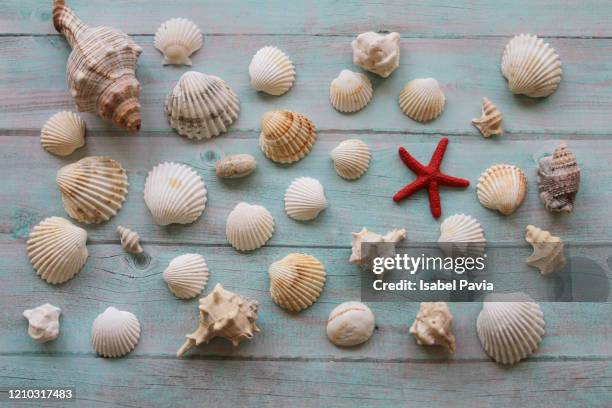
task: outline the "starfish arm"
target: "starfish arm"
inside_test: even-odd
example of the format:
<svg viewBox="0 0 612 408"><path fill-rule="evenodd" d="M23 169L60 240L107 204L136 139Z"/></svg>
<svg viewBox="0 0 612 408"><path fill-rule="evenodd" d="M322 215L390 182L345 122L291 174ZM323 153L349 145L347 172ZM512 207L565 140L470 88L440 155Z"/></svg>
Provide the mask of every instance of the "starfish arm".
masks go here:
<svg viewBox="0 0 612 408"><path fill-rule="evenodd" d="M412 156L408 153L406 149L400 146L399 151L399 155L404 164L411 170L418 175L423 174L426 170L425 166L424 166Z"/></svg>
<svg viewBox="0 0 612 408"><path fill-rule="evenodd" d="M438 173L436 176L436 181L441 185L456 187L468 187L470 183L469 180L455 177L447 175L443 173Z"/></svg>
<svg viewBox="0 0 612 408"><path fill-rule="evenodd" d="M393 201L398 202L410 196L425 186L428 182L428 178L424 177L418 177L415 181L408 185L403 188L393 196Z"/></svg>
<svg viewBox="0 0 612 408"><path fill-rule="evenodd" d="M431 212L435 218L439 218L441 214L441 201L438 187L438 183L435 181L431 181L428 186L429 200Z"/></svg>
<svg viewBox="0 0 612 408"><path fill-rule="evenodd" d="M448 138L442 138L433 154L428 166L438 170L442 161L447 147L449 142Z"/></svg>

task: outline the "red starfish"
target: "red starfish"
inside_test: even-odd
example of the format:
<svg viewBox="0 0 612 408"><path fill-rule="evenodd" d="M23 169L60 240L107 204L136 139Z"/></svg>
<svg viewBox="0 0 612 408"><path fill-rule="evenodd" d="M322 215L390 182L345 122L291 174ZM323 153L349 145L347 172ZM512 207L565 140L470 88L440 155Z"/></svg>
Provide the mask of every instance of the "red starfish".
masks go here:
<svg viewBox="0 0 612 408"><path fill-rule="evenodd" d="M469 186L469 180L453 177L440 172L439 168L449 142L448 138L442 138L439 143L428 165L424 166L407 152L403 147L399 147L399 156L406 166L417 175L417 179L398 192L393 197L393 201L398 202L410 196L419 190L427 186L431 211L433 216L437 219L441 214L441 202L438 187L440 185L455 187L465 187Z"/></svg>

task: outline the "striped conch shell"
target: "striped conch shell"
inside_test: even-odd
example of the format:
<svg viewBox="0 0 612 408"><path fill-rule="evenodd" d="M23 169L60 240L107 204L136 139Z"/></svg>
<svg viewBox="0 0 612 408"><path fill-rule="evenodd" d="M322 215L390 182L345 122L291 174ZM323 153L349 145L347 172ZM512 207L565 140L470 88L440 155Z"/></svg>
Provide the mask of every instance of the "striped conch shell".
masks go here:
<svg viewBox="0 0 612 408"><path fill-rule="evenodd" d="M268 270L270 281L270 291L272 298L276 304L285 309L293 312L297 312L305 309L312 305L317 300L320 295L326 280L326 275L323 265L314 257L308 254L292 253L282 259L273 263Z"/></svg>
<svg viewBox="0 0 612 408"><path fill-rule="evenodd" d="M85 144L85 134L86 130L85 123L77 114L67 111L63 111L52 116L45 124L41 130L41 137L40 135L41 144L46 151L59 156L65 156L69 155Z"/></svg>
<svg viewBox="0 0 612 408"><path fill-rule="evenodd" d="M138 233L127 228L122 226L117 226L117 232L120 238L121 244L124 250L130 253L137 254L142 253L143 249L139 243L140 237Z"/></svg>
<svg viewBox="0 0 612 408"><path fill-rule="evenodd" d="M564 245L560 238L552 235L550 232L546 231L532 225L528 225L526 229L526 234L525 239L533 248L533 253L527 259L527 264L539 269L542 275L548 275L555 271L562 269L566 265L566 260L563 253Z"/></svg>
<svg viewBox="0 0 612 408"><path fill-rule="evenodd" d="M549 210L555 212L571 212L573 209L576 195L579 189L580 179L580 169L577 164L576 158L563 141L555 150L552 156L548 156L539 160L538 177L539 195L545 206Z"/></svg>
<svg viewBox="0 0 612 408"><path fill-rule="evenodd" d="M430 121L438 117L444 109L445 103L445 97L436 79L431 78L423 78L410 81L402 90L399 96L399 104L403 113L412 119L421 123Z"/></svg>
<svg viewBox="0 0 612 408"><path fill-rule="evenodd" d="M473 119L471 123L476 127L477 127L484 137L489 137L493 135L503 135L502 122L502 114L492 102L487 97L483 97L482 113L481 117L477 119Z"/></svg>

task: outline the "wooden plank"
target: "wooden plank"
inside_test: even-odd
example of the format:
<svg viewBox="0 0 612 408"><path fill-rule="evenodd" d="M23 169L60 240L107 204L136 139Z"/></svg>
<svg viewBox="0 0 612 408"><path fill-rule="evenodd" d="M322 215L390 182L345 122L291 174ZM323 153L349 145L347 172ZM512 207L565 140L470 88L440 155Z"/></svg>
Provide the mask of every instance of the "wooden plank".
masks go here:
<svg viewBox="0 0 612 408"><path fill-rule="evenodd" d="M608 86L609 78L606 73L612 71L612 40L556 39L552 42L563 60L564 78L558 91L548 98L540 100L512 96L499 69L500 54L508 38L444 39L407 39L402 42L402 64L389 79L372 78L375 89L373 101L363 111L348 115L335 112L328 100L330 82L344 68L359 69L351 64L350 37L256 36L208 36L203 50L194 55L194 69L221 76L240 95L242 108L239 119L231 128L235 131L258 130L262 112L274 109L291 109L308 115L320 130L358 131L364 133L388 131L416 134L441 133L481 137L470 123L471 119L480 115L482 95L490 98L503 113L506 132L511 135L523 133L545 135L555 132L570 135L577 133L602 136L609 136L607 124L612 101L612 89ZM62 109L73 109L73 102L66 88L65 65L69 50L64 39L57 37L0 37L0 71L5 79L0 86L0 128L14 133L25 130L37 131L51 115ZM160 53L152 47L152 37L138 36L134 39L146 49L141 57L138 73L142 86L143 124L141 134L173 134L163 114L164 99L186 68L162 67ZM256 93L250 86L247 70L250 59L257 49L268 44L277 45L290 55L297 67L297 83L287 94L281 97L272 97ZM409 119L400 111L397 101L400 90L410 79L429 76L437 78L446 94L447 105L441 117L429 124L420 124ZM85 115L91 134L115 132L113 128L92 115Z"/></svg>

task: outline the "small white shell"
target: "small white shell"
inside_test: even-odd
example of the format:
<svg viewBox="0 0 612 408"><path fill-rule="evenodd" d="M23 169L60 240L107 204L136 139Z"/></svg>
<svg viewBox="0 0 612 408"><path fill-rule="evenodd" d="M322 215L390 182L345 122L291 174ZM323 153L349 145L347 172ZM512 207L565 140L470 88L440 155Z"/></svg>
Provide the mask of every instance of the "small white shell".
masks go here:
<svg viewBox="0 0 612 408"><path fill-rule="evenodd" d="M42 279L51 284L59 284L67 281L77 274L84 265L88 257L88 251L86 246L87 232L83 229L74 225L64 218L58 217L49 217L44 220L34 227L27 242L27 254L32 265Z"/></svg>
<svg viewBox="0 0 612 408"><path fill-rule="evenodd" d="M400 37L399 33L395 32L383 34L372 32L366 32L358 35L356 39L351 42L353 53L353 63L384 78L388 77L399 65L400 55Z"/></svg>
<svg viewBox="0 0 612 408"><path fill-rule="evenodd" d="M61 313L61 309L57 307L47 303L32 309L24 310L23 315L29 322L28 332L29 336L40 343L44 343L56 339L59 334L59 318Z"/></svg>
<svg viewBox="0 0 612 408"><path fill-rule="evenodd" d="M513 364L531 355L538 347L545 332L544 328L545 324L544 317L539 305L524 293L510 293L508 294L495 294L487 295L483 304L483 308L480 313L477 320L477 332L482 346L488 355L498 363L507 364Z"/></svg>
<svg viewBox="0 0 612 408"><path fill-rule="evenodd" d="M268 271L270 280L270 291L272 298L276 304L285 309L293 312L297 312L305 309L312 305L320 295L326 280L326 274L322 264L317 259L310 255L295 253L291 253L284 258L275 262L270 266Z"/></svg>
<svg viewBox="0 0 612 408"><path fill-rule="evenodd" d="M274 221L272 216L268 210L261 206L240 202L232 211L228 216L226 223L226 236L230 244L236 249L240 251L250 251L261 247L271 238L274 230Z"/></svg>
<svg viewBox="0 0 612 408"><path fill-rule="evenodd" d="M499 164L489 167L480 177L476 190L480 203L485 207L493 210L497 210L505 215L512 214L522 203L526 195L528 185L526 176L522 170L516 166L505 164Z"/></svg>
<svg viewBox="0 0 612 408"><path fill-rule="evenodd" d="M209 270L204 258L198 254L185 254L174 258L163 273L163 279L167 284L170 291L177 297L181 299L189 299L198 296L205 287L209 277Z"/></svg>
<svg viewBox="0 0 612 408"><path fill-rule="evenodd" d="M413 335L419 345L434 346L444 346L450 353L454 353L456 347L455 342L455 338L452 332L452 322L453 318L446 302L422 302L415 319L408 332Z"/></svg>
<svg viewBox="0 0 612 408"><path fill-rule="evenodd" d="M337 173L343 178L351 180L358 179L366 172L369 167L371 156L370 149L366 143L357 139L350 139L342 142L335 148L332 151L330 155L333 161Z"/></svg>
<svg viewBox="0 0 612 408"><path fill-rule="evenodd" d="M272 46L267 46L260 49L253 57L249 65L249 73L251 80L251 85L255 90L264 92L268 94L278 96L287 92L293 85L295 78L295 67L293 63L287 56L287 55L277 48Z"/></svg>
<svg viewBox="0 0 612 408"><path fill-rule="evenodd" d="M461 256L470 255L481 256L484 252L486 239L485 238L483 229L476 219L471 216L463 214L456 214L445 219L440 228L441 234L438 241L440 247L448 257L457 255Z"/></svg>
<svg viewBox="0 0 612 408"><path fill-rule="evenodd" d="M256 160L252 155L246 154L238 154L236 155L229 155L215 162L215 171L218 177L225 178L239 178L244 177L252 173L256 168Z"/></svg>
<svg viewBox="0 0 612 408"><path fill-rule="evenodd" d="M184 18L173 18L163 23L158 29L155 35L154 46L164 54L163 65L187 65L191 67L192 63L189 56L202 47L203 39L200 29L191 21Z"/></svg>
<svg viewBox="0 0 612 408"><path fill-rule="evenodd" d="M92 343L97 353L103 357L107 357L114 358L124 356L133 350L139 341L141 331L139 322L135 315L126 311L121 311L113 307L108 307L104 312L97 316L92 325L91 334Z"/></svg>
<svg viewBox="0 0 612 408"><path fill-rule="evenodd" d="M144 193L144 200L156 223L163 226L175 223L186 224L194 222L204 211L207 198L207 190L204 182L197 172L187 165L170 162L164 162L154 167L149 173L145 182Z"/></svg>
<svg viewBox="0 0 612 408"><path fill-rule="evenodd" d="M355 112L364 108L371 100L373 92L371 83L367 76L363 74L354 72L347 70L342 70L337 78L331 82L330 91L330 99L331 103L335 109L341 112Z"/></svg>
<svg viewBox="0 0 612 408"><path fill-rule="evenodd" d="M326 332L329 339L337 346L353 346L361 344L365 342L372 336L375 325L375 320L372 311L364 304L360 302L352 301L340 304L329 315Z"/></svg>
<svg viewBox="0 0 612 408"><path fill-rule="evenodd" d="M303 115L295 112L275 110L264 113L261 120L261 132L259 141L260 147L267 158L279 163L292 163L300 160L309 153L316 139L316 129L312 121Z"/></svg>
<svg viewBox="0 0 612 408"><path fill-rule="evenodd" d="M399 104L403 113L414 120L420 122L428 122L438 117L444 109L445 103L445 97L436 80L432 78L426 78L422 79L416 79L409 82L402 90L399 96Z"/></svg>
<svg viewBox="0 0 612 408"><path fill-rule="evenodd" d="M471 122L474 126L478 128L481 133L484 137L490 137L494 135L503 135L502 120L502 114L492 102L487 98L483 96L482 112L481 117L477 119L473 119Z"/></svg>
<svg viewBox="0 0 612 408"><path fill-rule="evenodd" d="M323 187L319 181L310 177L301 177L294 180L288 188L284 196L285 205L285 209L289 217L299 221L306 221L314 219L318 216L320 212L327 208L327 201L325 196Z"/></svg>
<svg viewBox="0 0 612 408"><path fill-rule="evenodd" d="M560 238L551 234L550 232L543 230L532 225L528 225L526 229L526 241L532 245L533 249L533 253L526 260L528 265L538 268L542 275L547 275L557 270L561 269L565 266L566 262L564 255L564 245Z"/></svg>
<svg viewBox="0 0 612 408"><path fill-rule="evenodd" d="M85 122L77 114L68 111L64 111L55 114L47 121L41 130L40 140L43 147L46 151L59 156L65 156L69 155L77 149L84 146L86 129Z"/></svg>
<svg viewBox="0 0 612 408"><path fill-rule="evenodd" d="M139 243L140 237L138 233L127 228L122 226L117 226L117 232L120 238L121 244L124 250L130 253L137 254L142 253L143 249Z"/></svg>

